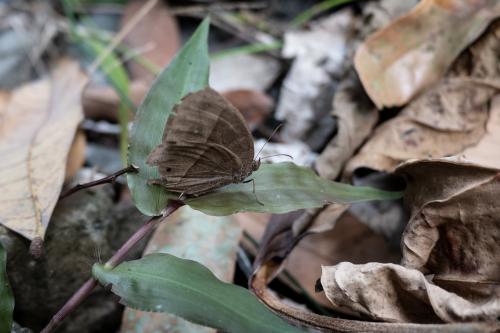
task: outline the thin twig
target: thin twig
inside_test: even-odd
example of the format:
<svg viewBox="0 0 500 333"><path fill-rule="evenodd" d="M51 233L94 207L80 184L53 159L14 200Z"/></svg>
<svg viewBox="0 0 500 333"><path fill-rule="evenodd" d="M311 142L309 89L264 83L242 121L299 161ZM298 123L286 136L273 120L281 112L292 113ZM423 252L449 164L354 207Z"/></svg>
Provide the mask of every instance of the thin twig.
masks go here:
<svg viewBox="0 0 500 333"><path fill-rule="evenodd" d="M93 187L99 185L103 184L114 183L119 176L131 172L137 172L138 168L130 164L129 166L116 172L113 174L98 180L82 184L78 184L72 188L68 190L61 195L59 199L63 199L71 195L80 190Z"/></svg>
<svg viewBox="0 0 500 333"><path fill-rule="evenodd" d="M171 214L183 205L183 202L175 201L170 202L162 216L158 217L154 217L149 220L130 237L105 265L106 268L111 269L122 263L129 251L134 248L137 243L150 233ZM40 333L49 333L54 331L62 322L70 314L90 295L93 289L97 286L97 282L94 278L90 278L73 295L64 305L52 318L45 328Z"/></svg>

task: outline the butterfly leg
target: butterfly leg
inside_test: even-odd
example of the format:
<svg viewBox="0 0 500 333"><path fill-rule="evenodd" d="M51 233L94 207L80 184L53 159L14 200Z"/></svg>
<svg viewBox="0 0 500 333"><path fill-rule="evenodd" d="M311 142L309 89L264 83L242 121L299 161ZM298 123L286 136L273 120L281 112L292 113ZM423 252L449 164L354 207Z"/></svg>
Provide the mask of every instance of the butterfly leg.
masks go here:
<svg viewBox="0 0 500 333"><path fill-rule="evenodd" d="M180 201L184 201L186 198L185 192L183 192L179 195L178 200Z"/></svg>
<svg viewBox="0 0 500 333"><path fill-rule="evenodd" d="M243 183L247 183L252 182L253 186L253 193L257 202L258 203L263 206L265 206L263 205L265 204L260 201L259 200L256 194L255 187L255 180L253 179L248 179L250 180L243 181Z"/></svg>

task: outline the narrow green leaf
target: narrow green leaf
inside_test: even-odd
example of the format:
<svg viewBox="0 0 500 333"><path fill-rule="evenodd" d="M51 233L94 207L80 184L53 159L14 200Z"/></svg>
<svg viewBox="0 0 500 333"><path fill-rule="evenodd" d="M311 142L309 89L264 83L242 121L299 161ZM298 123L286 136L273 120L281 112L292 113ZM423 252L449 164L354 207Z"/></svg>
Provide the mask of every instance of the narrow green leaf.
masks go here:
<svg viewBox="0 0 500 333"><path fill-rule="evenodd" d="M278 213L284 213L300 209L320 207L330 203L352 203L373 200L388 200L402 197L402 192L389 192L367 187L358 187L336 182L329 181L318 176L309 168L300 167L290 162L274 164L264 164L247 179L253 179L255 183L255 194L252 182L227 185L216 191L200 197L188 199L186 203L193 208L210 215L228 215L244 211ZM264 204L259 204L255 197Z"/></svg>
<svg viewBox="0 0 500 333"><path fill-rule="evenodd" d="M14 299L9 285L7 276L6 271L6 263L7 257L6 252L0 243L0 333L10 333L12 325L12 317L14 306Z"/></svg>
<svg viewBox="0 0 500 333"><path fill-rule="evenodd" d="M116 54L114 52L110 52L104 59L100 67L109 82L120 97L121 102L119 109L118 116L120 127L120 154L125 165L127 160L128 134L129 110L134 110L134 106L128 97L129 87L129 78L127 73ZM78 38L78 39L82 45L92 52L95 57L99 57L102 53L106 51L106 46L101 41L91 38Z"/></svg>
<svg viewBox="0 0 500 333"><path fill-rule="evenodd" d="M340 5L353 1L354 0L326 0L321 2L314 5L293 19L291 23L292 26L299 27L311 20L315 16L323 12L333 8Z"/></svg>
<svg viewBox="0 0 500 333"><path fill-rule="evenodd" d="M152 254L138 260L123 263L111 270L99 264L93 266L93 276L104 285L112 284L112 291L122 298L122 302L130 307L145 311L168 312L182 317L190 321L203 325L213 327L225 332L266 333L303 332L290 325L270 311L247 290L238 286L222 282L215 277L209 269L194 261L182 259L168 254Z"/></svg>
<svg viewBox="0 0 500 333"><path fill-rule="evenodd" d="M168 199L174 196L159 186L150 186L147 180L160 178L157 169L146 164L147 157L156 146L161 143L165 124L168 117L173 107L186 94L200 90L208 85L209 64L208 43L209 20L205 19L200 25L186 44L169 65L157 78L138 110L135 122L131 131L129 153L129 163L138 167L140 172L127 175L128 184L131 190L134 201L139 210L146 215L158 215L166 206Z"/></svg>

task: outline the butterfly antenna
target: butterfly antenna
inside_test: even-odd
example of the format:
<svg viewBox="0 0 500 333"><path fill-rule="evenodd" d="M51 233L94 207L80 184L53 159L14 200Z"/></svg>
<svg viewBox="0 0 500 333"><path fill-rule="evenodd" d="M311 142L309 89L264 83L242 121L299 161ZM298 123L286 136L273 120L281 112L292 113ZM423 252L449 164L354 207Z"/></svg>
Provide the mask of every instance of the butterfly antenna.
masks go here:
<svg viewBox="0 0 500 333"><path fill-rule="evenodd" d="M287 154L273 154L275 155L264 156L266 157L261 157L261 159L262 159L278 156L284 156L289 157L292 161L293 159L293 157L291 155Z"/></svg>
<svg viewBox="0 0 500 333"><path fill-rule="evenodd" d="M262 151L267 144L268 143L269 143L271 139L281 127L284 124L279 124L273 131L267 140L264 144L260 149L256 155L255 158L256 160L258 156L259 156Z"/></svg>

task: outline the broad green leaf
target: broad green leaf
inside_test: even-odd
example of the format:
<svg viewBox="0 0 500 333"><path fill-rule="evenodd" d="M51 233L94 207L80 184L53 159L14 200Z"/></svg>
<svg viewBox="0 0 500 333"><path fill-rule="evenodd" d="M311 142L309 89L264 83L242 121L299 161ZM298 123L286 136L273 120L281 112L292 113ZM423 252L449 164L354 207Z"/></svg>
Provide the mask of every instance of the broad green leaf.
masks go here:
<svg viewBox="0 0 500 333"><path fill-rule="evenodd" d="M6 252L0 243L0 333L10 333L12 324L12 317L14 306L14 300L8 281L6 271L6 263L7 257Z"/></svg>
<svg viewBox="0 0 500 333"><path fill-rule="evenodd" d="M144 252L148 254L153 253L167 253L185 259L193 260L207 267L217 278L228 283L233 280L236 254L242 231L241 226L228 217L220 217L210 216L184 206L175 217L175 221L160 224L148 244ZM196 333L216 333L215 329L195 324L174 315L166 313L158 313L144 312L126 307L123 317L120 331L129 333L158 332L164 331L164 327L169 327L169 332Z"/></svg>
<svg viewBox="0 0 500 333"><path fill-rule="evenodd" d="M138 260L123 263L111 270L99 264L93 266L93 276L104 285L112 284L112 291L122 298L122 302L130 307L145 311L168 312L182 317L193 322L207 326L213 327L225 332L266 333L299 332L303 331L290 325L269 310L246 289L235 285L222 282L215 277L209 269L194 261L182 259L168 254L152 254Z"/></svg>
<svg viewBox="0 0 500 333"><path fill-rule="evenodd" d="M182 97L189 93L200 90L208 85L209 64L208 41L209 20L205 19L200 25L189 40L169 65L157 78L138 110L134 124L131 131L129 153L129 163L138 167L140 172L127 175L128 184L131 190L134 201L139 210L146 215L158 215L166 207L168 199L174 196L161 187L148 185L148 180L160 178L157 169L146 164L147 157L156 146L161 143L165 124L168 117L174 105L178 103Z"/></svg>
<svg viewBox="0 0 500 333"><path fill-rule="evenodd" d="M300 209L320 207L330 203L352 203L373 200L388 200L402 197L402 192L389 192L367 187L357 187L342 183L334 182L321 178L308 168L298 166L290 162L274 164L262 164L260 168L246 179L252 179L255 183L255 194L252 182L227 185L216 191L197 198L187 199L186 204L209 215L228 215L244 211L278 213L284 213ZM263 204L259 204L256 198Z"/></svg>

